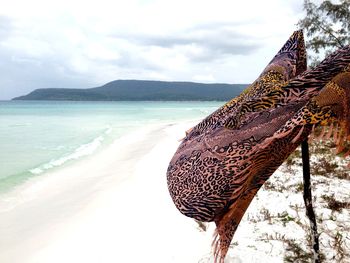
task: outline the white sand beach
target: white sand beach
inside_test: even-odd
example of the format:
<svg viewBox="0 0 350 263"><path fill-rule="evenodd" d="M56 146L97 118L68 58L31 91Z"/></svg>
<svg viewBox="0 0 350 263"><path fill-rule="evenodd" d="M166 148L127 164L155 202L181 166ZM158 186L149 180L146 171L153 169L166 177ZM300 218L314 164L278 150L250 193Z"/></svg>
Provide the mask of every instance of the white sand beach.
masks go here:
<svg viewBox="0 0 350 263"><path fill-rule="evenodd" d="M36 178L32 179L0 200L0 262L196 262L210 251L210 239L207 234L197 230L197 224L192 220L181 215L174 206L168 193L165 175L168 163L186 129L190 127L191 123L170 126L151 127L120 138L105 150L75 164Z"/></svg>
<svg viewBox="0 0 350 263"><path fill-rule="evenodd" d="M212 236L214 228L213 224L209 225L207 231L202 231L195 221L182 215L174 206L167 189L166 178L166 170L169 162L186 130L192 126L194 122L188 122L162 126L151 126L122 137L107 148L74 164L29 180L0 199L0 262L5 263L33 262L37 263L70 262L175 262L183 263L202 262L213 262L210 257ZM308 224L303 211L302 194L293 192L291 185L286 193L276 190L268 191L260 191L247 212L233 240L234 248L230 250L226 262L283 262L285 248L285 241L272 238L278 232L286 238L293 238L303 244L307 227L303 228L292 220L284 221L283 214L285 210L294 218L300 217L300 222ZM295 185L301 181L301 177L284 175L280 170L274 176L277 185L287 185L290 179ZM288 205L300 205L300 213L293 211ZM345 211L344 220L349 219L349 213ZM343 191L349 187L348 183L343 185Z"/></svg>

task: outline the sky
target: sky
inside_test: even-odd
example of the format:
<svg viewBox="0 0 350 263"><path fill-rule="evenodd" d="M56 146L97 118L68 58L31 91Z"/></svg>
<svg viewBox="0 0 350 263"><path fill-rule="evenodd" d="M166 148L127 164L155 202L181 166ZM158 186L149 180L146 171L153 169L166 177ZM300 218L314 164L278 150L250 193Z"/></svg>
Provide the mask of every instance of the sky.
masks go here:
<svg viewBox="0 0 350 263"><path fill-rule="evenodd" d="M0 100L5 100L28 93L38 88L87 88L96 87L117 79L131 79L177 81L190 81L208 83L252 83L262 70L297 27L296 23L303 17L302 0L175 0L102 0L96 1L48 0L0 0Z"/></svg>

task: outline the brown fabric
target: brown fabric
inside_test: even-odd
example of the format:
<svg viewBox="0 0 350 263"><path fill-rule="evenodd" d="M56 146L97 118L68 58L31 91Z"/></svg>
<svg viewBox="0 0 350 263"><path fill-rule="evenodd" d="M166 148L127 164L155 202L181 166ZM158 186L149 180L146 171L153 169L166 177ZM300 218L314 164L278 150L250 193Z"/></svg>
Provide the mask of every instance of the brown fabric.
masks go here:
<svg viewBox="0 0 350 263"><path fill-rule="evenodd" d="M333 88L326 86L334 83L347 94L349 79L347 73L342 77L340 75L350 63L350 46L344 48L331 55L314 70L303 72L306 68L306 56L302 31L296 31L272 60L255 82L239 96L228 102L189 131L169 164L167 178L169 192L177 208L185 215L200 221L215 221L217 228L217 237L214 241L214 253L217 261L223 262L236 229L250 203L260 188L269 177L310 133L314 126L335 121L344 122L345 116L341 112L347 112L348 101L344 104ZM334 99L327 100L323 93L325 92Z"/></svg>

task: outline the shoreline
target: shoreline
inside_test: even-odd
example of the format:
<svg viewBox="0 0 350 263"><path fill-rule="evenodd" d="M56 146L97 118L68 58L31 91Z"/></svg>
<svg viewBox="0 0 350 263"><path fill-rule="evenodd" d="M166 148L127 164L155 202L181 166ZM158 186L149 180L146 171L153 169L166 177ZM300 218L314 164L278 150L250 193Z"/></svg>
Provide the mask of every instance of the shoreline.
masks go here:
<svg viewBox="0 0 350 263"><path fill-rule="evenodd" d="M119 138L103 150L71 165L30 180L17 188L0 200L0 262L134 262L138 260L161 262L194 262L210 251L210 238L199 238L207 234L192 230L197 227L194 221L181 215L173 205L166 186L166 169L171 157L179 144L178 140L195 121L145 128ZM193 231L200 249L195 253L191 244L177 238L171 239L172 234L179 236L181 230L184 237ZM138 259L130 257L134 252L137 245ZM174 240L174 244L166 244L163 240L169 240ZM174 250L174 246L178 246L179 254ZM156 248L162 246L161 252Z"/></svg>
<svg viewBox="0 0 350 263"><path fill-rule="evenodd" d="M9 263L48 263L75 262L94 263L98 262L109 263L121 262L132 263L140 262L171 263L212 263L211 246L215 223L203 223L208 229L204 232L194 220L183 215L174 206L167 188L166 171L168 164L186 131L198 122L191 120L148 126L119 138L99 152L60 170L34 178L20 187L5 199L0 199L0 262ZM282 165L269 180L270 184L265 185L251 203L238 228L224 263L263 262L282 262L288 253L288 242L294 242L307 252L306 236L308 228L308 222L303 212L302 194L295 190L302 181L300 167L296 166L296 174L286 172L286 166ZM321 196L328 191L321 184L315 194ZM345 193L350 183L342 182L343 187L332 187ZM346 223L350 215L345 211L341 216ZM326 215L330 212L323 207L321 213ZM325 251L333 253L328 247ZM290 185L283 190L286 184ZM314 178L313 180L326 180Z"/></svg>

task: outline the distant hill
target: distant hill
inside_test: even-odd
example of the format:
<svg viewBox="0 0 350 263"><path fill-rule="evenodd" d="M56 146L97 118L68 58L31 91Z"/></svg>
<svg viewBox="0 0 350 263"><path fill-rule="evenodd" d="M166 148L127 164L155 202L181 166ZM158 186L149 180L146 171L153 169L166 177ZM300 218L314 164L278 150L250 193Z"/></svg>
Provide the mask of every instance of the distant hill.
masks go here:
<svg viewBox="0 0 350 263"><path fill-rule="evenodd" d="M85 101L163 101L206 100L211 100L226 101L240 94L248 84L206 84L190 82L175 82L155 81L133 80L116 80L99 87L87 89L65 89L61 88L37 89L26 95L14 98L12 100L62 100Z"/></svg>

